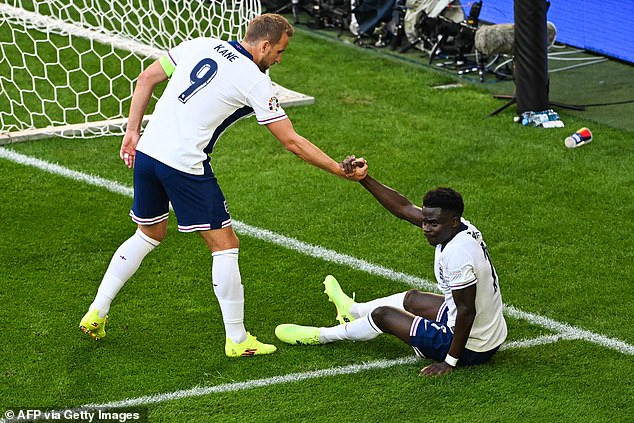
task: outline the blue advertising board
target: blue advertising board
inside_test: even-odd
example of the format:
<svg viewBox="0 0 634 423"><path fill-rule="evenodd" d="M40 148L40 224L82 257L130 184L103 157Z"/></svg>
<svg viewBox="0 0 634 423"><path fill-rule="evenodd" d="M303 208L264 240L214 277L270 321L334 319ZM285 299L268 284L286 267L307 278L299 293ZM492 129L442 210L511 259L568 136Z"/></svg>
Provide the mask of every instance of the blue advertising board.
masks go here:
<svg viewBox="0 0 634 423"><path fill-rule="evenodd" d="M552 0L547 15L547 20L553 23L557 29L557 41L572 46L581 48L607 56L634 63L634 30L631 25L634 20L634 0ZM493 23L514 23L514 0L484 0L480 16L481 21ZM462 2L467 14L474 1Z"/></svg>

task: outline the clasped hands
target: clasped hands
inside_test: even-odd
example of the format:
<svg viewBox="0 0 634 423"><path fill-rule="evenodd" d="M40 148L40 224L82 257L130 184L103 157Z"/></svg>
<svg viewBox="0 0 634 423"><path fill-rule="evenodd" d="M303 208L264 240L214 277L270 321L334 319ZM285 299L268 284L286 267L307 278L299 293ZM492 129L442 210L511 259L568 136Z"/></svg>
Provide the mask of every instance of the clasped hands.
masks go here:
<svg viewBox="0 0 634 423"><path fill-rule="evenodd" d="M367 176L368 167L367 162L364 158L357 158L353 155L346 157L343 161L339 163L340 167L344 170L345 177L352 180L359 181L363 179Z"/></svg>

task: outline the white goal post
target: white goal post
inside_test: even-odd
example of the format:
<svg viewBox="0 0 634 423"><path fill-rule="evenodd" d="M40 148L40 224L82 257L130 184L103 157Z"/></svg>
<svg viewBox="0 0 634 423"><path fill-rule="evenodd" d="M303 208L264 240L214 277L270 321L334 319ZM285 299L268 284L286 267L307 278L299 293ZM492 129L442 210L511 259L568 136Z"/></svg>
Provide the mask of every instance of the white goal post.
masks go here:
<svg viewBox="0 0 634 423"><path fill-rule="evenodd" d="M84 137L120 134L124 132L135 79L141 70L179 42L199 36L212 36L224 39L242 39L249 21L262 12L259 0L230 0L218 1L195 0L0 0L0 144L53 136ZM284 106L313 103L312 97L275 85Z"/></svg>

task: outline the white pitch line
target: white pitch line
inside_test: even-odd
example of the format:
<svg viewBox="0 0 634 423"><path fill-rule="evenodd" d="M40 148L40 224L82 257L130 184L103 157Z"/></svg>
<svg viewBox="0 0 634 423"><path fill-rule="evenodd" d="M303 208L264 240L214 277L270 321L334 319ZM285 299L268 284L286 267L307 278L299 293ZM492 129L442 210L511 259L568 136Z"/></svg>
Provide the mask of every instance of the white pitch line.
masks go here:
<svg viewBox="0 0 634 423"><path fill-rule="evenodd" d="M418 356L412 356L389 360L379 360L370 362L301 373L295 373L267 378L219 385L207 387L195 387L190 389L177 391L169 393L152 395L100 404L89 404L83 405L78 409L95 408L117 408L142 406L180 399L203 396L212 394L246 390L287 383L291 383L318 378L352 374L375 369L385 369L401 365L409 365L419 361ZM500 350L527 348L556 342L562 339L568 339L564 336L558 335L549 335L526 340L514 341L503 344Z"/></svg>
<svg viewBox="0 0 634 423"><path fill-rule="evenodd" d="M385 369L400 365L411 364L419 360L414 356L391 360L382 360L366 363L302 373L296 373L268 378L206 387L196 387L164 394L159 394L100 404L88 404L74 410L101 408L116 408L140 406L186 398L196 397L218 393L244 390L323 377L351 374L373 369ZM425 279L399 272L321 247L313 245L240 222L233 221L237 231L246 235L273 243L309 256L344 265L375 275L416 287L432 290L436 290L436 285ZM542 336L537 338L506 342L502 345L501 350L532 347L556 342L563 339L581 339L614 349L625 354L634 355L634 347L622 341L606 337L541 316L525 312L509 305L505 305L505 314L520 319L526 320L532 323L554 331L559 334ZM62 166L20 154L10 150L0 147L0 157L78 181L104 188L110 191L132 197L133 190L117 182L71 170ZM5 419L0 419L0 423L4 423Z"/></svg>
<svg viewBox="0 0 634 423"><path fill-rule="evenodd" d="M437 290L437 286L426 279L400 272L347 255L319 246L314 245L289 237L233 220L236 231L249 236L276 244L311 257L318 258L330 262L343 265L394 281L401 282L412 287L428 290Z"/></svg>
<svg viewBox="0 0 634 423"><path fill-rule="evenodd" d="M68 410L78 412L85 410L128 408L139 407L182 399L199 397L214 394L247 390L288 383L294 383L306 380L319 378L353 374L376 369L386 369L401 365L411 365L420 360L417 356L411 356L389 360L380 360L364 363L300 373L293 373L285 375L242 382L230 383L206 387L194 387L189 389L160 394L151 395L98 404L93 403L80 406L75 408L55 411L60 414ZM526 348L556 342L566 337L558 335L549 335L536 338L504 343L500 350ZM0 423L5 423L5 419L0 419Z"/></svg>
<svg viewBox="0 0 634 423"><path fill-rule="evenodd" d="M279 234L234 220L233 224L237 232L276 244L312 257L343 265L391 280L401 282L409 286L428 290L437 291L436 285L425 279L416 276L403 273L328 249L310 244ZM546 317L523 311L511 305L505 304L505 314L514 318L521 319L556 332L568 339L582 339L625 354L634 355L634 346L623 341L598 334L564 323ZM132 197L134 190L117 182L71 170L62 166L20 154L8 149L0 147L0 157L22 164L32 166L50 173L57 174L78 181L105 188L110 191Z"/></svg>
<svg viewBox="0 0 634 423"><path fill-rule="evenodd" d="M511 349L522 348L530 348L536 346L548 344L557 342L561 340L566 340L575 339L565 335L557 334L555 335L546 335L535 338L529 339L525 339L514 341L509 341L502 344L500 351Z"/></svg>
<svg viewBox="0 0 634 423"><path fill-rule="evenodd" d="M116 408L140 406L164 402L179 399L203 396L212 394L246 390L287 383L292 383L311 379L359 373L363 371L378 369L385 369L399 365L412 364L419 359L414 356L390 360L381 360L365 363L301 373L295 373L267 378L219 385L206 387L196 387L164 394L160 394L111 402L102 404L87 404L79 408Z"/></svg>
<svg viewBox="0 0 634 423"><path fill-rule="evenodd" d="M131 197L133 196L133 189L125 186L117 182L94 176L66 168L59 165L35 158L24 155L2 147L0 147L0 157L4 158L16 163L31 166L50 173L66 177L71 179L107 189L109 191Z"/></svg>
<svg viewBox="0 0 634 423"><path fill-rule="evenodd" d="M568 339L580 339L606 347L628 355L634 355L634 346L620 340L591 332L568 324L556 321L550 318L523 311L511 305L505 304L504 309L505 314L518 319L530 321L529 322L561 334Z"/></svg>

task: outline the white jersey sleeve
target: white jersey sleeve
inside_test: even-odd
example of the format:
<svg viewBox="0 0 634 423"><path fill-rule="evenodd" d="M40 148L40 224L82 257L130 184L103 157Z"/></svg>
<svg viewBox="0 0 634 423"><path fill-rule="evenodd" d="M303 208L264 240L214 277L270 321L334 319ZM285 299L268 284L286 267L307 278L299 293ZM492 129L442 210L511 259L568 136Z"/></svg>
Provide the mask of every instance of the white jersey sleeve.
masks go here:
<svg viewBox="0 0 634 423"><path fill-rule="evenodd" d="M179 62L182 53L187 50L187 46L193 43L193 39L192 41L186 41L169 50L160 60L162 66L168 77L171 77L174 71L176 66ZM169 67L165 60L166 58L169 62Z"/></svg>
<svg viewBox="0 0 634 423"><path fill-rule="evenodd" d="M285 112L282 108L279 100L273 90L270 79L266 79L261 81L254 86L247 98L248 103L253 109L259 124L264 125L285 119L287 116Z"/></svg>

